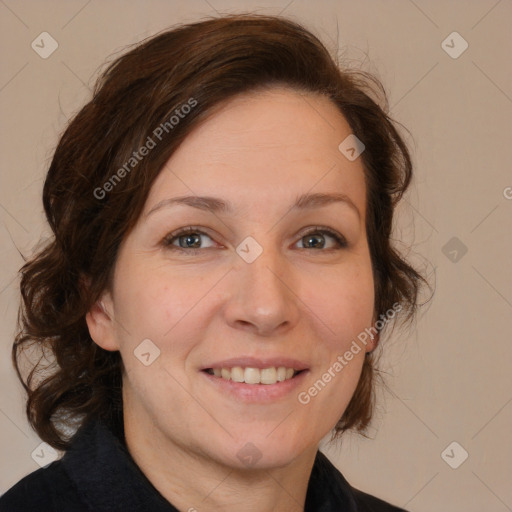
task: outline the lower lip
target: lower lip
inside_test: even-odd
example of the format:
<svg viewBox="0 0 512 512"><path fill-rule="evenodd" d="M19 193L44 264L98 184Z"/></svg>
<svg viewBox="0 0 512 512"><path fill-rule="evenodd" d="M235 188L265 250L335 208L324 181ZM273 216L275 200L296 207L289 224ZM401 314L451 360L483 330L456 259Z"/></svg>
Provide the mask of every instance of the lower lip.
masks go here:
<svg viewBox="0 0 512 512"><path fill-rule="evenodd" d="M280 399L290 394L304 382L306 376L310 371L305 370L290 379L272 384L247 384L224 379L210 374L204 371L199 372L202 374L225 395L226 393L238 400L254 403L263 403Z"/></svg>

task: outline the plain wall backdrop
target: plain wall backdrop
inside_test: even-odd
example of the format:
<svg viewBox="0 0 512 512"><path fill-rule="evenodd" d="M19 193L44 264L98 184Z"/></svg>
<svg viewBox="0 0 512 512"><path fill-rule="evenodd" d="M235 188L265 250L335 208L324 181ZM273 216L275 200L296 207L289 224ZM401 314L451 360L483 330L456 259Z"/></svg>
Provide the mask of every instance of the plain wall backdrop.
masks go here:
<svg viewBox="0 0 512 512"><path fill-rule="evenodd" d="M512 80L510 51L512 47L512 4L511 0L449 1L392 0L256 1L214 0L2 1L0 5L2 64L0 71L1 159L0 214L1 263L0 278L1 345L0 370L0 494L39 466L36 460L52 456L26 422L22 389L12 368L10 356L19 299L19 269L23 262L18 250L28 256L38 241L48 233L42 213L41 190L53 149L68 119L89 99L94 79L106 59L131 44L179 23L196 21L203 17L235 12L279 13L304 24L348 62L379 75L389 94L391 115L411 132L404 135L409 142L416 169L414 183L399 209L395 235L398 245L437 287L434 295L410 331L396 331L384 346L383 369L392 392L381 393L369 440L349 433L338 446L322 444L322 448L353 485L414 512L438 510L458 512L504 512L512 510L512 389L510 377L512 357L512 240L511 234L512 202Z"/></svg>

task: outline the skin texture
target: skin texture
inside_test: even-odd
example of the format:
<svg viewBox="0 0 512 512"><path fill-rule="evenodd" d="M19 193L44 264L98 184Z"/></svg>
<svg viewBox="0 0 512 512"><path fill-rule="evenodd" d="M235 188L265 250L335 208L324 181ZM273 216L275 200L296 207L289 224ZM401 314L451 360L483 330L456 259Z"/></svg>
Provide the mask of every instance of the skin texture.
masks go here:
<svg viewBox="0 0 512 512"><path fill-rule="evenodd" d="M120 350L126 371L123 380L124 419L127 444L133 458L158 491L180 510L213 510L278 511L303 510L309 477L319 443L341 417L356 387L364 359L364 347L306 406L298 401L297 394L313 385L373 320L374 284L365 227L366 189L361 158L350 163L337 148L352 131L343 116L327 98L281 88L234 97L190 134L170 159L154 183L139 221L120 247L112 286L86 316L92 339L106 350ZM244 403L218 391L199 370L210 362L239 356L271 357L288 356L304 361L309 368L304 384L283 398L263 404ZM204 211L183 205L163 206L147 215L161 200L184 195L214 196L233 203L234 213ZM346 194L355 204L361 216L341 202L297 212L289 210L300 194L317 192ZM188 244L201 247L195 254L177 251L181 240L176 238L167 247L163 241L168 234L190 225L208 233L194 236ZM133 353L143 339L150 339L160 349L160 356L147 367ZM237 254L236 247L251 235L264 250L250 265ZM262 456L256 465L248 467L236 455L247 442L254 444ZM346 237L349 246L341 249L330 235L318 233L314 226L326 226ZM316 232L312 245L305 233ZM180 243L187 248L186 234Z"/></svg>

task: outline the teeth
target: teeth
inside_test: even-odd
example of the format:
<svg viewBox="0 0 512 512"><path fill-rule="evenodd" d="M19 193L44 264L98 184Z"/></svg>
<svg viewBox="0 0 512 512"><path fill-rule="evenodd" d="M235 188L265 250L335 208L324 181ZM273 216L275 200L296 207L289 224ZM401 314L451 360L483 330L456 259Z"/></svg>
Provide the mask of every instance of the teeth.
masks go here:
<svg viewBox="0 0 512 512"><path fill-rule="evenodd" d="M231 380L235 381L236 382L244 382L244 370L240 367L236 367L232 368L230 373L231 375ZM225 378L224 375L223 373L223 378Z"/></svg>
<svg viewBox="0 0 512 512"><path fill-rule="evenodd" d="M277 372L276 368L272 367L273 368L264 369L260 370L260 374L259 379L260 383L265 384L272 384L277 382L278 381L277 376ZM247 368L246 371L247 373ZM293 376L293 371L292 374Z"/></svg>
<svg viewBox="0 0 512 512"><path fill-rule="evenodd" d="M250 384L273 384L291 379L297 372L292 368L280 367L273 367L262 369L247 367L245 368L239 367L227 368L217 368L208 370L209 373L226 380Z"/></svg>
<svg viewBox="0 0 512 512"><path fill-rule="evenodd" d="M284 367L279 367L277 370L277 380L280 381L280 382L285 380L287 375L287 369Z"/></svg>

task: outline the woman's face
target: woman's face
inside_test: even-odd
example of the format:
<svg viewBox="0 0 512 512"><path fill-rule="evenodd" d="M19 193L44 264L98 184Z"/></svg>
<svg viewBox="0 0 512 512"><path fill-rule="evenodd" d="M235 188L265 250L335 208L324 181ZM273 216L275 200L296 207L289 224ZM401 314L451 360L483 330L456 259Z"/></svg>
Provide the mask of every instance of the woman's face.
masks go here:
<svg viewBox="0 0 512 512"><path fill-rule="evenodd" d="M146 426L148 435L163 451L172 446L237 468L259 459L258 467L286 465L306 450L315 448L342 415L356 387L369 342L338 372L331 369L373 319L374 285L365 228L365 183L361 159L348 160L337 147L352 131L342 115L328 99L283 89L237 96L188 136L157 177L137 224L120 247L111 291L103 295L104 316L97 307L87 318L92 337L103 348L120 351L126 371L123 382L125 421ZM223 368L242 367L231 374L234 379L256 378L269 382L286 376L286 371L268 369L261 372L249 369L279 367L306 370L291 379L273 384L234 383L216 376ZM321 201L312 194L342 194L347 201ZM346 240L346 246L324 231L324 227ZM189 234L169 236L192 225ZM172 201L187 195L189 200ZM216 369L213 376L204 369Z"/></svg>

